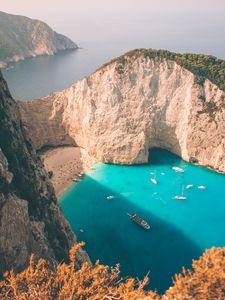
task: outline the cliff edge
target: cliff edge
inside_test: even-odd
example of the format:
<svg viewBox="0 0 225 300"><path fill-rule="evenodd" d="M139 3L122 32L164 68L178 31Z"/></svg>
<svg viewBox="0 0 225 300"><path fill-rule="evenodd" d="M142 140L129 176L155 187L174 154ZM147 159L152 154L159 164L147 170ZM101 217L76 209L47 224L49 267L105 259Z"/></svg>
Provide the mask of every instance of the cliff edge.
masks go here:
<svg viewBox="0 0 225 300"><path fill-rule="evenodd" d="M68 259L69 254L69 250L76 242L76 238L58 206L54 191L47 174L43 167L42 161L36 153L28 139L25 137L21 123L18 106L11 96L6 83L0 74L0 255L1 259L0 270L0 277L5 270L15 269L17 271L22 269L27 265L31 253L34 253L37 258L43 257L53 264ZM82 250L78 255L78 259L79 263L88 258Z"/></svg>
<svg viewBox="0 0 225 300"><path fill-rule="evenodd" d="M187 57L164 51L148 50L143 49L130 52L110 62L89 76L79 81L64 91L52 94L42 99L19 102L24 130L35 148L39 149L46 145L58 145L68 143L75 144L85 149L99 161L107 163L126 164L136 164L147 163L149 159L149 149L155 147L164 148L178 155L187 161L197 162L201 165L225 172L225 99L223 73L214 71L220 70L225 62L215 58L195 55ZM191 59L197 64L196 68ZM206 74L206 77L198 74Z"/></svg>

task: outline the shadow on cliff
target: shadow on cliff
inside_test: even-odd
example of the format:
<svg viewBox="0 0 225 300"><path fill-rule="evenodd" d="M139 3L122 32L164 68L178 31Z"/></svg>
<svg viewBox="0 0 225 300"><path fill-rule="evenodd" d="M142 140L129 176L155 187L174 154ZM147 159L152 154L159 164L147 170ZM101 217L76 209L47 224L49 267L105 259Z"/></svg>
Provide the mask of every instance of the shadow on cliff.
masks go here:
<svg viewBox="0 0 225 300"><path fill-rule="evenodd" d="M176 273L181 272L183 266L190 268L192 260L198 258L203 252L201 248L174 225L151 213L150 211L151 202L146 210L131 202L126 196L116 193L95 181L90 177L86 176L79 184L72 187L64 195L61 200L61 206L67 219L78 237L78 239L86 242L86 249L90 257L93 262L99 259L102 264L114 265L120 262L122 275L143 278L150 270L150 289L156 289L161 293L165 291L172 283L172 278ZM149 222L151 226L151 230L147 231L143 229L129 219L126 212L132 213L136 213ZM116 196L111 201L106 198L110 195Z"/></svg>

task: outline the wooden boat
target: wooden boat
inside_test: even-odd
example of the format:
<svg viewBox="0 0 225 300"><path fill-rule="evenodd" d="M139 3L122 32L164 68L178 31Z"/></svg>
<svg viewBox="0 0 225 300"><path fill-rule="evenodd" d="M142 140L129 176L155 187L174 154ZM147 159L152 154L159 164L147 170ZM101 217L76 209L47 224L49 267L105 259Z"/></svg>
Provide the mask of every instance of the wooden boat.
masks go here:
<svg viewBox="0 0 225 300"><path fill-rule="evenodd" d="M181 168L174 166L173 165L172 169L177 172L182 173L185 171Z"/></svg>
<svg viewBox="0 0 225 300"><path fill-rule="evenodd" d="M131 214L127 213L127 214L131 220L140 226L144 229L148 230L150 229L150 225L143 219L137 215L135 214Z"/></svg>

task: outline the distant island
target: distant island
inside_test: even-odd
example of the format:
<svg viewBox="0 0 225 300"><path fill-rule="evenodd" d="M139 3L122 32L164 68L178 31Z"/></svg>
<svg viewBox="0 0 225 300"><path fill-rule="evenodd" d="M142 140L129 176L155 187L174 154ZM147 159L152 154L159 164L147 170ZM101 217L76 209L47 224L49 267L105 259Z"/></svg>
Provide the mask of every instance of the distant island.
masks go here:
<svg viewBox="0 0 225 300"><path fill-rule="evenodd" d="M68 49L77 49L78 47L74 42L65 36L58 33L54 31L45 23L41 21L28 18L28 17L9 14L0 11L0 68L4 68L11 62L16 62L24 59L30 57L34 57L44 55L53 55L60 51Z"/></svg>

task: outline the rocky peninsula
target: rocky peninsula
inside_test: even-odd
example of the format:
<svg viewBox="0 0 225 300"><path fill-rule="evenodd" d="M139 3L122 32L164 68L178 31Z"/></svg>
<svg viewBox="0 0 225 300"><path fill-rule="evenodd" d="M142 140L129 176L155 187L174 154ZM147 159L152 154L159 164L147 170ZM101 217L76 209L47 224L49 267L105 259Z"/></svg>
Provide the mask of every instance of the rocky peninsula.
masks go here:
<svg viewBox="0 0 225 300"><path fill-rule="evenodd" d="M48 25L41 21L28 18L24 16L12 15L0 11L0 68L4 68L11 62L15 62L23 60L29 57L34 57L42 55L53 55L60 51L68 49L75 49L79 47L67 37L52 30Z"/></svg>

